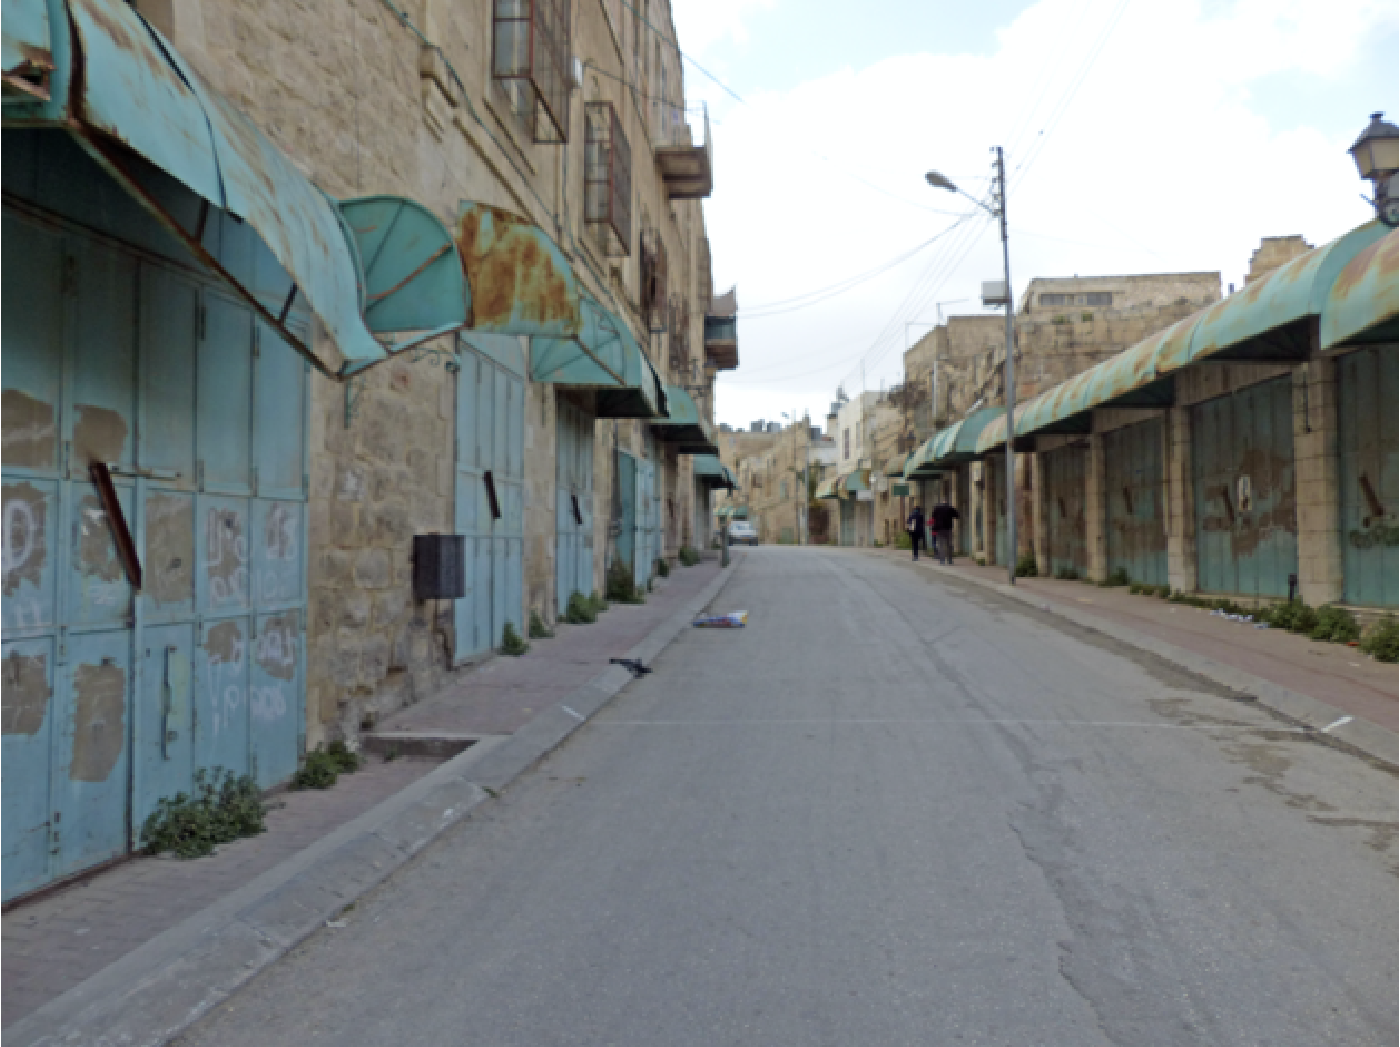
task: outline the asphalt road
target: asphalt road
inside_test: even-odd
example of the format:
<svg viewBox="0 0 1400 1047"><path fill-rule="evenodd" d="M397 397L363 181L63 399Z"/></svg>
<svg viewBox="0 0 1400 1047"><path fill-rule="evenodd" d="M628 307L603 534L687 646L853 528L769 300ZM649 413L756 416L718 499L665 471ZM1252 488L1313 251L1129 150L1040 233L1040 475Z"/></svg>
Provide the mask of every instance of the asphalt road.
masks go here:
<svg viewBox="0 0 1400 1047"><path fill-rule="evenodd" d="M1181 672L995 596L862 552L762 547L743 557L715 610L749 609L747 630L692 630L549 759L346 915L344 928L323 930L219 1009L186 1038L198 1046L298 1044L696 1047L775 1045L1393 1045L1397 1038L1396 776Z"/></svg>

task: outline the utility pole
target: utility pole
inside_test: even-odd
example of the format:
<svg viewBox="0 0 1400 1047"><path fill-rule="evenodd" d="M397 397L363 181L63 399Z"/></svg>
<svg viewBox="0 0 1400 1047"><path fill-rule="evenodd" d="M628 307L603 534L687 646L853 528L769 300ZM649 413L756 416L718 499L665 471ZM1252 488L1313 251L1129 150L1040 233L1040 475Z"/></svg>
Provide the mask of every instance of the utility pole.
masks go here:
<svg viewBox="0 0 1400 1047"><path fill-rule="evenodd" d="M1005 307L1005 327L1006 345L1004 370L1006 435L1006 516L1008 584L1014 586L1016 577L1016 563L1018 556L1016 516L1015 451L1014 453L1016 392L1014 360L1014 302L1009 264L1009 252L1007 218L1007 192L1003 148L995 146L997 179L997 213L999 217L1003 254L1006 302Z"/></svg>

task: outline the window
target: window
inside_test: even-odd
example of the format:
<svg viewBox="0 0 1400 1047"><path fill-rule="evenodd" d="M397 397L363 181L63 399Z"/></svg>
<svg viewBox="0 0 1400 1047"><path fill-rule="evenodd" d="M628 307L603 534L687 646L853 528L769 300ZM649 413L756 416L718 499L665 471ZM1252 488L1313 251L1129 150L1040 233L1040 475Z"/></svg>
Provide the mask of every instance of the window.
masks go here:
<svg viewBox="0 0 1400 1047"><path fill-rule="evenodd" d="M607 253L611 255L630 254L631 206L631 150L612 102L598 101L585 105L585 222L596 227L604 240Z"/></svg>
<svg viewBox="0 0 1400 1047"><path fill-rule="evenodd" d="M780 485L780 500L786 500L788 496L787 481L783 480Z"/></svg>
<svg viewBox="0 0 1400 1047"><path fill-rule="evenodd" d="M1080 294L1058 293L1044 293L1039 296L1039 304L1043 306L1071 306L1076 305L1096 307L1111 307L1113 300L1113 292L1088 292Z"/></svg>
<svg viewBox="0 0 1400 1047"><path fill-rule="evenodd" d="M570 0L494 0L492 75L508 93L517 112L529 125L535 141L567 142L571 47L570 34L571 15Z"/></svg>
<svg viewBox="0 0 1400 1047"><path fill-rule="evenodd" d="M663 330L666 324L667 290L667 258L659 229L644 229L640 239L641 256L640 275L640 303L643 316L650 330L654 331Z"/></svg>
<svg viewBox="0 0 1400 1047"><path fill-rule="evenodd" d="M851 453L850 442L850 430L846 428L843 432L843 458L849 458Z"/></svg>

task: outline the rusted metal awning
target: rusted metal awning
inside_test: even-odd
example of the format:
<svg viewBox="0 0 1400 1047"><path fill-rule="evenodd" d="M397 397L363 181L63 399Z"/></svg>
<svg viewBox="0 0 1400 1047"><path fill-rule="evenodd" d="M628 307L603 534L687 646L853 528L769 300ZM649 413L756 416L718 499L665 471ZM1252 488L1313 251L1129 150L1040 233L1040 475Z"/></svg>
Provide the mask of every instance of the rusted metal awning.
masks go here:
<svg viewBox="0 0 1400 1047"><path fill-rule="evenodd" d="M816 499L836 499L840 497L840 488L846 476L838 476L824 481L818 485L815 494Z"/></svg>
<svg viewBox="0 0 1400 1047"><path fill-rule="evenodd" d="M288 342L325 374L334 376L381 359L385 353L365 322L363 289L353 243L338 209L250 120L217 91L123 0L71 0L45 5L45 0L7 0L4 13L7 57L29 53L34 64L40 55L25 49L48 15L53 68L45 91L22 93L16 83L23 75L6 64L5 124L9 127L60 126L67 128L91 155L203 263L223 277ZM202 243L208 204L220 208L251 225L292 280L292 294L282 303L267 302L226 269ZM143 167L142 159L174 178L202 199L198 213L178 218L168 190L162 191ZM300 295L327 330L334 346L314 345L286 324L295 296Z"/></svg>
<svg viewBox="0 0 1400 1047"><path fill-rule="evenodd" d="M854 499L859 492L870 492L870 478L871 470L867 468L860 468L852 471L842 478L839 490L839 496L848 499Z"/></svg>
<svg viewBox="0 0 1400 1047"><path fill-rule="evenodd" d="M1004 408L982 408L951 426L939 431L912 454L905 467L904 479L924 479L938 475L947 467L971 461L978 457L978 442L989 427L997 425L1004 414Z"/></svg>
<svg viewBox="0 0 1400 1047"><path fill-rule="evenodd" d="M1231 296L1196 313L1028 401L1016 414L1016 435L1090 432L1091 410L1106 407L1168 407L1174 403L1173 376L1185 367L1206 360L1303 360L1311 350L1314 322L1320 322L1323 349L1353 339L1364 341L1395 337L1395 233L1374 221L1292 261ZM1006 442L1005 420L985 431L977 446L983 454Z"/></svg>
<svg viewBox="0 0 1400 1047"><path fill-rule="evenodd" d="M385 346L391 352L401 351L463 328L468 321L471 299L458 249L447 227L426 206L402 197L381 195L341 201L338 205L356 248L364 289L364 318L374 335L414 334Z"/></svg>
<svg viewBox="0 0 1400 1047"><path fill-rule="evenodd" d="M50 97L50 75L56 67L49 12L47 0L17 3L6 1L0 26L0 67L3 71L3 89L5 96L16 96L46 102Z"/></svg>
<svg viewBox="0 0 1400 1047"><path fill-rule="evenodd" d="M665 411L666 399L662 384L650 362L641 351L627 324L605 309L586 293L579 292L582 326L576 335L555 337L535 336L531 342L531 377L533 381L597 390L596 413L598 417L659 418Z"/></svg>
<svg viewBox="0 0 1400 1047"><path fill-rule="evenodd" d="M652 430L659 440L678 444L678 453L700 455L713 455L719 453L713 430L701 415L693 399L683 388L667 383L665 387L666 405L666 416L652 421Z"/></svg>
<svg viewBox="0 0 1400 1047"><path fill-rule="evenodd" d="M470 328L481 331L558 339L570 338L583 332L588 319L584 309L585 296L569 263L557 245L542 229L521 216L483 203L466 201L461 204L455 238L471 293Z"/></svg>
<svg viewBox="0 0 1400 1047"><path fill-rule="evenodd" d="M1320 324L1320 348L1325 350L1375 342L1395 342L1397 338L1397 301L1400 297L1400 287L1397 283L1397 255L1400 250L1400 230L1392 230L1381 239L1372 243L1348 262L1334 282L1323 305Z"/></svg>

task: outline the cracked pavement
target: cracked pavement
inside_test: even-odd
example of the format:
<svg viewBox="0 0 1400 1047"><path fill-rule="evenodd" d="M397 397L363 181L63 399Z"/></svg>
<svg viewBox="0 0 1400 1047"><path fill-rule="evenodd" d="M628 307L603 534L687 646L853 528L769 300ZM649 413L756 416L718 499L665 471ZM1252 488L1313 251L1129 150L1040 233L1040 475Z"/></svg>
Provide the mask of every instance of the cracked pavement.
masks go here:
<svg viewBox="0 0 1400 1047"><path fill-rule="evenodd" d="M1004 598L858 551L763 547L746 556L714 611L749 610L746 630L691 630L563 746L328 928L289 954L185 1037L187 1045L474 1043L497 1045L934 1044L1003 1045L1386 1045L1396 1042L1396 776L1373 762L1171 665Z"/></svg>

